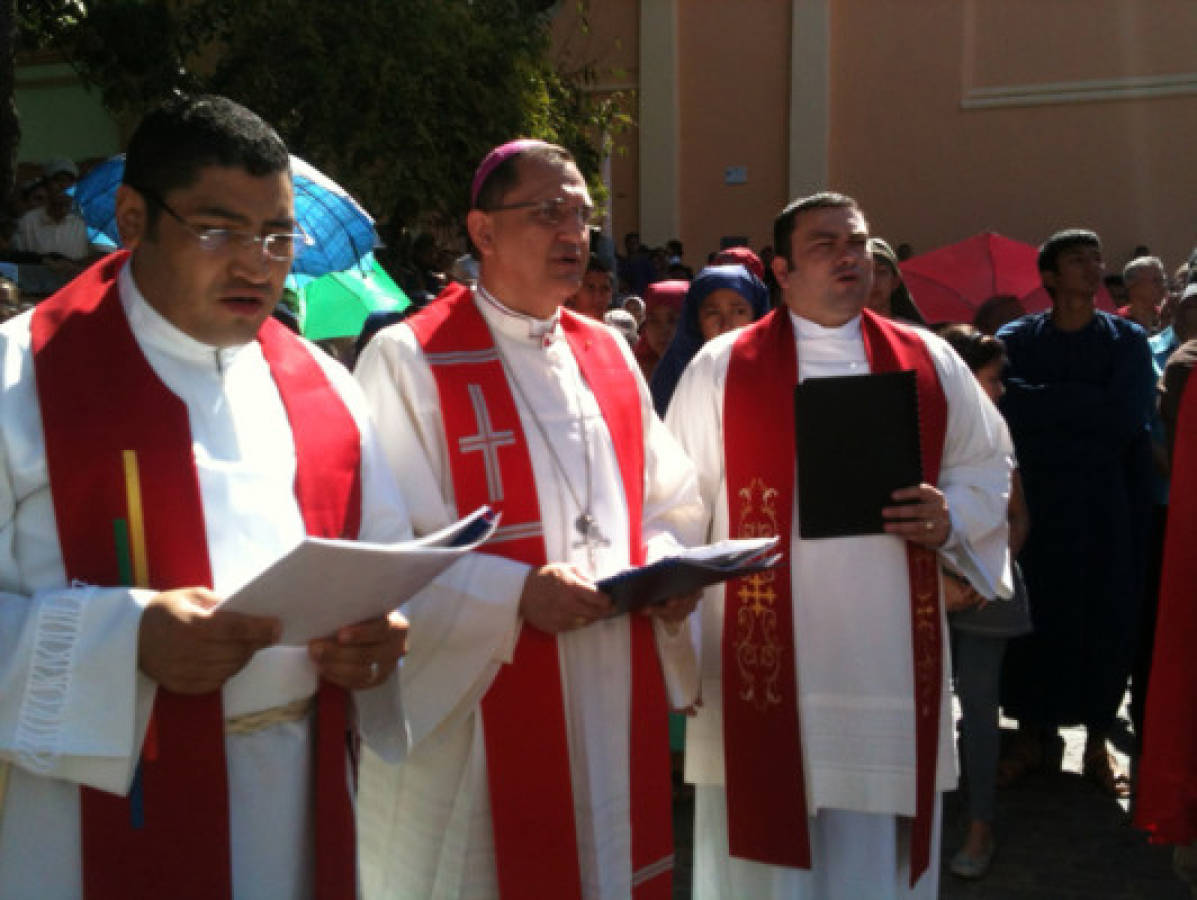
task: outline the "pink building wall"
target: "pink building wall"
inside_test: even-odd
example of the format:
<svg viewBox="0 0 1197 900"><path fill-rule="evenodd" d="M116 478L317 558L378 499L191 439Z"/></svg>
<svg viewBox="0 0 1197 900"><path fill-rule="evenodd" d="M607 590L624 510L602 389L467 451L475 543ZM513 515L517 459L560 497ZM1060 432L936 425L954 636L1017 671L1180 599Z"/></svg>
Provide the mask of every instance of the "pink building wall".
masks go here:
<svg viewBox="0 0 1197 900"><path fill-rule="evenodd" d="M756 249L768 242L772 217L788 199L789 117L797 117L797 135L828 142L827 184L858 197L877 233L924 251L988 229L1035 244L1056 228L1085 224L1103 235L1110 269L1121 266L1135 244L1145 243L1173 269L1197 242L1197 168L1191 161L1197 141L1197 3L1185 0L825 0L829 14L829 122L804 131L802 106L791 110L791 38L797 0L604 0L590 3L590 33L562 45L600 62L600 86L636 90L641 52L656 36L641 34L642 6L672 4L677 52L678 137L670 170L679 177L675 217L689 264L698 267L725 234L747 234ZM613 233L617 242L642 220L639 153L655 152L632 130L620 136L612 163ZM574 22L574 3L564 3L557 17L558 44ZM726 185L723 176L727 166L746 166L747 184ZM675 235L644 233L645 241L658 244Z"/></svg>
<svg viewBox="0 0 1197 900"><path fill-rule="evenodd" d="M686 3L680 2L679 37L681 124L681 237L686 248L686 262L696 269L705 263L707 252L718 248L721 235L746 235L755 249L771 242L772 218L786 199L787 171L790 4L776 0L738 0L734 2ZM748 179L742 184L725 184L725 169L736 166L745 167Z"/></svg>
<svg viewBox="0 0 1197 900"><path fill-rule="evenodd" d="M1136 244L1145 243L1173 269L1197 242L1197 168L1191 161L1197 135L1197 95L1061 103L1067 83L1111 82L1114 92L1129 78L1154 78L1196 72L1197 5L1183 0L1054 0L1050 5L1034 0L837 0L832 6L830 182L859 197L876 232L924 251L986 229L1036 244L1058 227L1091 226L1104 238L1108 266L1121 266ZM962 110L961 99L979 87L1046 85L1060 85L1040 104Z"/></svg>

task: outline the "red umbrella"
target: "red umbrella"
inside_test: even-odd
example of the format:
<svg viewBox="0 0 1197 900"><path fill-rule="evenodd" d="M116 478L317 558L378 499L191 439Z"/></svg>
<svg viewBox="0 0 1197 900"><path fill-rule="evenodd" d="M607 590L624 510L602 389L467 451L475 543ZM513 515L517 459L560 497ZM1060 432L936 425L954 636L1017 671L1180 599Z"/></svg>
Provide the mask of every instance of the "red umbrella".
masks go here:
<svg viewBox="0 0 1197 900"><path fill-rule="evenodd" d="M1050 304L1037 269L1037 250L1034 246L991 232L984 232L963 241L915 256L901 263L902 276L916 303L928 322L971 322L978 308L990 297L1001 294L1017 296L1028 313L1047 308ZM1113 307L1104 287L1098 292L1097 307L1111 311Z"/></svg>

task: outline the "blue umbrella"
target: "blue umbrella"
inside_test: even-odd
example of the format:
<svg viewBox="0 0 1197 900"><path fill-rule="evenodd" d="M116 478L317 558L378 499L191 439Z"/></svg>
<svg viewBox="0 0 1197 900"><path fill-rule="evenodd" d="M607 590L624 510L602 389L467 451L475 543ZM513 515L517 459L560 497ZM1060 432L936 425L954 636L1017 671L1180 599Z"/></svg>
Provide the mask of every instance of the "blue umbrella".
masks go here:
<svg viewBox="0 0 1197 900"><path fill-rule="evenodd" d="M315 240L315 245L307 248L294 261L291 271L295 274L318 276L362 265L363 258L372 251L377 239L372 218L344 189L299 157L291 156L291 167L295 198L295 214L300 227ZM124 155L120 153L95 167L74 186L75 203L89 228L119 245L119 235L115 220L115 194L124 174Z"/></svg>

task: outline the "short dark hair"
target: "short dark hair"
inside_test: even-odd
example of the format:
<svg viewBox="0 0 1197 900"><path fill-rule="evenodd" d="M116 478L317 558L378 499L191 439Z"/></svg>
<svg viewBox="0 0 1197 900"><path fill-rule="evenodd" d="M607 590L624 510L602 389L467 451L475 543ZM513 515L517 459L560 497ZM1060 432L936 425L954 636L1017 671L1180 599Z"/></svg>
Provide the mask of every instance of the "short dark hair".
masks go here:
<svg viewBox="0 0 1197 900"><path fill-rule="evenodd" d="M254 176L264 176L289 170L290 159L285 143L274 129L254 112L230 99L213 94L189 97L183 96L170 99L146 115L133 133L126 154L123 182L151 199L165 197L170 191L194 184L203 168L210 166L240 168ZM149 203L147 217L151 229L158 216L157 203Z"/></svg>
<svg viewBox="0 0 1197 900"><path fill-rule="evenodd" d="M970 324L948 324L935 329L939 335L953 348L973 373L997 361L1004 361L1006 357L1004 346L1000 340L982 332Z"/></svg>
<svg viewBox="0 0 1197 900"><path fill-rule="evenodd" d="M1095 247L1101 250L1101 243L1097 234L1089 229L1071 228L1054 233L1039 247L1037 262L1038 272L1056 272L1058 259L1061 254L1076 247Z"/></svg>
<svg viewBox="0 0 1197 900"><path fill-rule="evenodd" d="M538 159L549 163L576 164L574 156L565 148L555 144L537 143L508 157L493 169L479 187L473 207L486 212L500 205L508 192L519 184L519 164L522 159Z"/></svg>
<svg viewBox="0 0 1197 900"><path fill-rule="evenodd" d="M1025 310L1017 296L1010 294L997 294L986 299L977 309L974 315L972 325L984 334L993 335L1004 324L1025 314ZM1012 306L1018 311L1012 316L1006 314Z"/></svg>
<svg viewBox="0 0 1197 900"><path fill-rule="evenodd" d="M1183 342L1197 336L1197 328L1190 328L1190 318L1197 315L1197 294L1187 289L1177 303L1173 313L1173 329L1179 340Z"/></svg>
<svg viewBox="0 0 1197 900"><path fill-rule="evenodd" d="M611 268L604 259L595 253L591 253L588 260L586 272L601 272L610 276L612 272Z"/></svg>
<svg viewBox="0 0 1197 900"><path fill-rule="evenodd" d="M796 220L799 215L812 209L835 208L849 208L859 211L859 206L853 198L836 192L824 191L792 201L776 216L773 227L773 244L778 255L783 257L792 266L791 238L796 226Z"/></svg>

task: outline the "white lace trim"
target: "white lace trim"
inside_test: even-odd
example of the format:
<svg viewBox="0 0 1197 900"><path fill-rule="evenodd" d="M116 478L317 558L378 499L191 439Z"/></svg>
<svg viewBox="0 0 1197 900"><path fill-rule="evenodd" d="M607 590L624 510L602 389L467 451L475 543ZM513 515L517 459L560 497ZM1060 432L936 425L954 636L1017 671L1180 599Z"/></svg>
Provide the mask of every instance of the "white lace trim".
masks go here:
<svg viewBox="0 0 1197 900"><path fill-rule="evenodd" d="M61 752L60 744L63 716L70 692L75 653L79 635L83 606L95 590L91 588L83 591L75 590L48 598L40 604L32 658L18 719L15 740L16 755L21 766L34 773L45 774L52 770ZM75 583L74 588L88 587Z"/></svg>

